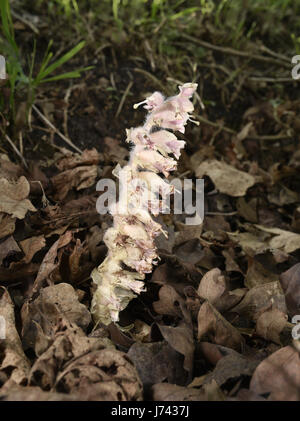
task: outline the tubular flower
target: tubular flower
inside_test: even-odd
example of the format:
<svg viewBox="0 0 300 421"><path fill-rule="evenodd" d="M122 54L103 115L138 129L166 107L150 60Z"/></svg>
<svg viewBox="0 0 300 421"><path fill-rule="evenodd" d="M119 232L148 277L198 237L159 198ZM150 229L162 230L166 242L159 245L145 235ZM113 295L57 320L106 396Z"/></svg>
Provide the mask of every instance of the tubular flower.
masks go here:
<svg viewBox="0 0 300 421"><path fill-rule="evenodd" d="M185 144L184 140L178 140L174 133L168 130L184 132L187 121L192 121L189 114L194 108L190 100L198 85L190 82L179 87L179 95L165 99L161 92L155 92L144 101L134 106L136 108L143 103L149 113L144 126L126 130L127 137L126 141L134 145L131 151L129 164L122 168L118 165L114 172L120 182L119 195L119 201L110 207L110 212L113 217L113 226L106 231L103 239L108 249L107 257L99 267L94 269L91 276L97 287L93 297L91 310L96 321L106 324L119 321L119 312L123 310L134 297L145 290L144 281L146 273L150 273L159 260L155 243L155 238L162 233L167 236L160 224L152 219L151 214L157 216L160 212L168 210L168 198L175 188L160 176L161 173L167 178L170 172L175 170L177 166L177 161Z"/></svg>

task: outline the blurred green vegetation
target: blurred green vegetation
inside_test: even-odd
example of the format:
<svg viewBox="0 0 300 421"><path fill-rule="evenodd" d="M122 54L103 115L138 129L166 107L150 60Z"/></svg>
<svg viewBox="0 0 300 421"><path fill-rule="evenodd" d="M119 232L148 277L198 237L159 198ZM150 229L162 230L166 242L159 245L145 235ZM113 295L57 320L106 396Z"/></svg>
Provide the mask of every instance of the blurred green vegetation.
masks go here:
<svg viewBox="0 0 300 421"><path fill-rule="evenodd" d="M67 78L78 77L82 70L81 62L87 65L94 64L89 58L94 55L98 59L106 48L111 48L120 61L130 57L144 65L158 79L171 77L175 80L196 80L197 67L202 65L205 58L211 51L196 42L189 42L183 35L203 40L215 45L253 53L262 53L259 49L262 44L277 54L284 54L287 58L300 53L300 0L109 0L38 0L34 2L30 0L11 0L12 10L21 15L24 11L28 14L26 18L34 28L35 17L40 21L36 30L31 31L25 42L15 29L13 23L14 17L5 19L5 9L2 5L2 20L0 39L0 45L3 54L7 56L9 77L11 114L14 115L15 91L26 93L29 106L34 101L35 95L42 82L52 82ZM233 81L240 71L235 69L226 81L226 84ZM64 74L58 75L55 71L61 66ZM7 4L9 0L1 0L1 5ZM62 51L58 58L54 51ZM115 100L120 99L115 91ZM50 46L54 52L54 57L50 51Z"/></svg>

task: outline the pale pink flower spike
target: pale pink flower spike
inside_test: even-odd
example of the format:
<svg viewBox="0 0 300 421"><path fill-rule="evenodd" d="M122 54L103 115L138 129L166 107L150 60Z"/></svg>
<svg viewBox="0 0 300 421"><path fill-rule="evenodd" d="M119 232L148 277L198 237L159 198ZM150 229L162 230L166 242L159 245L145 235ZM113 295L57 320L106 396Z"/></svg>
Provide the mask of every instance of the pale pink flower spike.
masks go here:
<svg viewBox="0 0 300 421"><path fill-rule="evenodd" d="M173 187L160 176L161 173L166 177L177 168L177 161L186 143L182 140L178 140L174 133L168 130L178 131L184 133L187 121L191 121L189 113L195 110L190 99L197 88L197 83L187 83L179 87L179 95L165 99L161 92L155 92L144 101L134 105L135 110L139 105L145 104L144 108L149 111L145 124L140 127L126 130L127 136L126 141L135 145L131 151L129 163L123 168L118 167L116 172L120 182L120 201L111 206L110 212L113 216L113 227L108 229L104 236L104 241L108 249L107 257L99 267L94 269L91 276L97 287L93 297L91 310L96 322L100 322L106 325L119 320L119 314L137 294L145 291L144 281L146 273L151 273L154 265L158 263L159 258L155 244L155 238L162 233L167 236L160 224L152 220L151 213L156 216L165 209L168 196L174 191ZM160 193L161 199L156 201L155 192Z"/></svg>

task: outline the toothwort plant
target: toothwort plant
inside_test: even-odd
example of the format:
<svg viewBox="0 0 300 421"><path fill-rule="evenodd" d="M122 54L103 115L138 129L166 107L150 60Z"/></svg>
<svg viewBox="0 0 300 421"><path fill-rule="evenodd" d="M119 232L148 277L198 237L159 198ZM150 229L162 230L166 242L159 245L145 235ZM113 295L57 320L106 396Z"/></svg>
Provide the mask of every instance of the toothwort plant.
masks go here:
<svg viewBox="0 0 300 421"><path fill-rule="evenodd" d="M107 230L104 236L104 241L108 249L107 256L101 265L93 271L91 276L97 287L93 297L91 310L96 321L106 324L119 321L119 314L135 296L145 290L144 284L145 274L152 272L152 266L158 263L159 258L155 244L155 238L162 233L167 236L160 224L152 219L151 214L155 216L166 210L169 196L175 188L158 174L168 177L170 171L175 171L181 151L185 144L184 140L178 140L173 131L185 132L185 126L188 120L192 121L189 113L195 110L190 99L197 88L197 84L187 83L179 87L180 91L178 95L167 99L159 92L155 92L143 102L134 105L134 109L143 104L149 112L144 125L140 127L127 130L127 142L134 144L128 164L123 169L118 165L114 173L119 179L119 201L110 206L110 212L113 216L113 226ZM173 155L176 159L169 156Z"/></svg>

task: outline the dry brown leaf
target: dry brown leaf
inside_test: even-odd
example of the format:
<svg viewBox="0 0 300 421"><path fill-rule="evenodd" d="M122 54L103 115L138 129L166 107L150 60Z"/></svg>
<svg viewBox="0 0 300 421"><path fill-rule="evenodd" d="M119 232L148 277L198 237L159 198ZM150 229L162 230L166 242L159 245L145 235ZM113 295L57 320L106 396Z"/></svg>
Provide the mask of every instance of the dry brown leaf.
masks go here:
<svg viewBox="0 0 300 421"><path fill-rule="evenodd" d="M233 327L207 300L205 303L203 303L199 311L198 318L198 340L201 341L204 337L208 337L211 342L228 347L239 351L243 348L244 342L243 338L236 328Z"/></svg>
<svg viewBox="0 0 300 421"><path fill-rule="evenodd" d="M64 401L81 401L85 400L85 395L80 396L72 395L68 395L64 393L49 392L43 391L38 387L31 387L29 386L23 387L15 385L8 388L3 387L0 391L0 401L36 401L57 401L55 402Z"/></svg>
<svg viewBox="0 0 300 421"><path fill-rule="evenodd" d="M238 243L241 248L242 248L246 255L253 257L258 254L262 253L266 251L270 248L268 243L265 241L266 235L261 234L260 236L255 235L249 232L226 232L229 238Z"/></svg>
<svg viewBox="0 0 300 421"><path fill-rule="evenodd" d="M62 200L66 197L68 193L72 188L76 188L76 190L84 189L90 187L95 184L97 176L97 165L92 165L88 166L81 166L70 169L60 173L56 175L51 178L53 184L56 191L55 199Z"/></svg>
<svg viewBox="0 0 300 421"><path fill-rule="evenodd" d="M0 177L4 177L8 179L16 180L17 179L24 174L23 170L20 166L15 164L11 162L7 154L0 154Z"/></svg>
<svg viewBox="0 0 300 421"><path fill-rule="evenodd" d="M0 265L2 265L4 259L8 256L13 255L17 253L21 253L21 250L16 242L12 236L11 236L6 239L0 244Z"/></svg>
<svg viewBox="0 0 300 421"><path fill-rule="evenodd" d="M194 347L193 332L192 327L188 324L182 320L176 327L166 326L161 324L157 324L163 337L174 350L178 352L184 356L184 360L183 367L187 372L191 373L193 368L194 352Z"/></svg>
<svg viewBox="0 0 300 421"><path fill-rule="evenodd" d="M285 299L288 311L291 317L300 314L300 263L296 264L289 269L280 275L280 281L285 294Z"/></svg>
<svg viewBox="0 0 300 421"><path fill-rule="evenodd" d="M76 324L84 330L86 330L91 321L91 315L86 306L80 303L77 295L74 289L70 284L64 283L59 284L50 286L42 289L38 297L35 301L36 305L41 306L43 316L50 318L52 314L47 315L46 309L49 304L53 304L57 306L59 313L70 322Z"/></svg>
<svg viewBox="0 0 300 421"><path fill-rule="evenodd" d="M0 315L4 317L5 321L5 339L1 340L0 359L0 373L8 374L10 381L20 384L24 384L26 382L30 368L29 362L22 349L22 344L15 326L14 306L7 290L2 287L0 289Z"/></svg>
<svg viewBox="0 0 300 421"><path fill-rule="evenodd" d="M274 184L276 185L272 186L272 190L268 195L268 200L272 203L276 204L278 206L282 206L294 203L299 202L299 193L293 191L289 189L285 186L284 185Z"/></svg>
<svg viewBox="0 0 300 421"><path fill-rule="evenodd" d="M28 211L36 211L36 208L32 204L29 199L27 199L30 191L30 187L29 183L25 177L21 176L17 181L10 181L4 178L0 178L0 211L8 214L19 219L23 219Z"/></svg>
<svg viewBox="0 0 300 421"><path fill-rule="evenodd" d="M110 137L105 137L104 140L104 150L108 155L110 160L111 160L118 163L122 162L127 157L129 153L127 149L120 145L120 141L114 138Z"/></svg>
<svg viewBox="0 0 300 421"><path fill-rule="evenodd" d="M0 213L0 239L4 238L5 237L14 233L15 229L15 224L16 218L11 217L11 216L4 213Z"/></svg>
<svg viewBox="0 0 300 421"><path fill-rule="evenodd" d="M244 197L241 197L237 199L236 207L237 207L238 214L242 216L245 220L253 223L257 223L257 204L258 200L257 198L253 198L248 202L247 203Z"/></svg>
<svg viewBox="0 0 300 421"><path fill-rule="evenodd" d="M199 296L195 288L190 285L184 288L185 299L185 303L187 308L190 312L193 321L197 320L198 313L201 305L202 300Z"/></svg>
<svg viewBox="0 0 300 421"><path fill-rule="evenodd" d="M168 315L178 317L183 317L183 312L186 313L185 304L183 299L176 291L171 285L163 285L159 291L159 300L153 303L153 307L157 314Z"/></svg>
<svg viewBox="0 0 300 421"><path fill-rule="evenodd" d="M59 324L55 326L55 331L51 340L51 344L35 361L29 373L29 385L41 387L44 390L49 390L54 386L56 379L58 373L62 371L65 364L76 358L77 358L94 350L104 349L105 343L102 338L90 338L86 337L83 331L76 325L70 324L66 319L62 319Z"/></svg>
<svg viewBox="0 0 300 421"><path fill-rule="evenodd" d="M59 321L62 317L72 323L76 324L84 330L86 330L91 321L91 315L85 305L79 303L78 296L72 286L65 283L51 286L41 289L40 293L34 301L25 302L21 311L23 329L22 330L23 343L28 347L34 348L37 355L40 355L47 347L55 329Z"/></svg>
<svg viewBox="0 0 300 421"><path fill-rule="evenodd" d="M292 336L291 332L293 325L287 322L288 318L286 314L275 308L266 311L262 314L259 317L256 324L256 334L264 338L280 345L287 345L292 340Z"/></svg>
<svg viewBox="0 0 300 421"><path fill-rule="evenodd" d="M224 276L222 276L221 269L215 268L206 273L201 280L197 291L199 296L207 300L213 304L222 296L226 289L226 285Z"/></svg>
<svg viewBox="0 0 300 421"><path fill-rule="evenodd" d="M237 381L241 376L251 376L258 365L260 361L250 360L237 353L225 356L218 361L214 369L211 373L207 374L204 380L203 384L208 384L214 381L220 386L224 385L228 380L233 379Z"/></svg>
<svg viewBox="0 0 300 421"><path fill-rule="evenodd" d="M255 259L249 258L248 261L248 269L245 278L245 285L250 289L256 286L271 282L277 281L279 280L279 276L278 275L273 273L268 270L260 263Z"/></svg>
<svg viewBox="0 0 300 421"><path fill-rule="evenodd" d="M177 246L191 240L200 238L203 230L203 224L197 225L187 225L181 222L176 222L176 226L177 230L175 234L175 246Z"/></svg>
<svg viewBox="0 0 300 421"><path fill-rule="evenodd" d="M190 264L196 264L201 260L204 255L204 252L200 242L199 239L195 238L193 239L188 241L178 246L174 247L173 252L182 262Z"/></svg>
<svg viewBox="0 0 300 421"><path fill-rule="evenodd" d="M248 290L245 288L238 288L238 289L226 291L214 304L214 307L221 313L230 310L238 304L242 300Z"/></svg>
<svg viewBox="0 0 300 421"><path fill-rule="evenodd" d="M151 326L141 320L137 319L134 322L134 329L131 333L132 336L136 342L150 342L151 330Z"/></svg>
<svg viewBox="0 0 300 421"><path fill-rule="evenodd" d="M28 238L20 242L20 244L25 255L23 259L24 263L29 263L32 259L34 255L46 245L45 239L43 235L40 236L39 236Z"/></svg>
<svg viewBox="0 0 300 421"><path fill-rule="evenodd" d="M72 395L74 393L80 396L85 396L85 400L92 401L138 401L142 400L143 394L142 384L134 365L124 353L111 348L96 350L73 360L67 366L62 372L58 374L55 386L56 390Z"/></svg>
<svg viewBox="0 0 300 421"><path fill-rule="evenodd" d="M210 364L215 365L216 365L219 360L226 356L231 355L240 355L239 353L230 348L225 347L220 345L214 344L207 342L201 342L197 344L197 350L199 350L204 357Z"/></svg>
<svg viewBox="0 0 300 421"><path fill-rule="evenodd" d="M60 270L62 278L66 277L73 283L80 282L81 279L86 279L90 274L95 264L89 260L89 253L88 246L85 241L83 244L77 237L75 245L70 255L67 256L68 262L63 262ZM98 256L100 250L98 248Z"/></svg>
<svg viewBox="0 0 300 421"><path fill-rule="evenodd" d="M196 170L196 175L199 179L205 175L209 176L213 182L216 188L222 193L224 193L234 197L243 196L246 194L248 188L254 185L256 181L253 176L245 172L238 170L232 166L220 161L214 160L202 162Z"/></svg>
<svg viewBox="0 0 300 421"><path fill-rule="evenodd" d="M94 148L90 150L85 149L82 153L83 154L73 153L69 153L68 155L64 155L62 159L55 163L57 167L61 172L67 170L80 166L85 165L85 166L90 165L95 165L99 164L100 160L102 157L100 153Z"/></svg>
<svg viewBox="0 0 300 421"><path fill-rule="evenodd" d="M68 244L72 239L72 231L68 231L58 239L51 247L45 256L40 266L39 271L35 280L34 283L31 294L32 295L38 291L44 281L52 272L56 266L55 260L57 256L57 251L61 248Z"/></svg>
<svg viewBox="0 0 300 421"><path fill-rule="evenodd" d="M224 250L222 252L223 257L224 255L225 261L226 272L238 272L242 273L242 272L238 264L235 259L236 259L233 248L228 248L230 249Z"/></svg>
<svg viewBox="0 0 300 421"><path fill-rule="evenodd" d="M167 380L170 383L184 384L187 378L186 373L183 369L182 364L182 359L179 354L175 351L165 342L141 343L137 342L132 345L127 354L133 362L138 372L142 382L145 387L156 383L162 382Z"/></svg>
<svg viewBox="0 0 300 421"><path fill-rule="evenodd" d="M271 228L265 227L261 225L254 225L259 229L263 231L274 235L268 242L270 249L280 249L286 253L291 253L300 248L300 235L292 232L283 230L278 228Z"/></svg>
<svg viewBox="0 0 300 421"><path fill-rule="evenodd" d="M286 306L283 292L279 282L270 282L254 287L246 293L245 297L242 300L238 305L231 309L231 311L248 318L251 320L256 321L261 314L271 308L275 308L284 313L286 313Z"/></svg>
<svg viewBox="0 0 300 421"><path fill-rule="evenodd" d="M287 346L280 349L261 362L253 374L250 384L250 390L258 395L267 395L267 399L273 401L300 401L300 359L299 354L292 346Z"/></svg>
<svg viewBox="0 0 300 421"><path fill-rule="evenodd" d="M142 386L136 370L131 362L125 354L114 349L113 345L105 338L86 337L79 327L62 320L56 331L52 344L34 363L29 375L29 385L38 386L44 390L51 390L72 395L84 396L84 400L142 400Z"/></svg>
<svg viewBox="0 0 300 421"><path fill-rule="evenodd" d="M178 385L166 383L157 383L152 388L152 396L154 401L167 401L171 402L182 401L203 401L207 400L205 392L201 390L195 388L178 386Z"/></svg>

